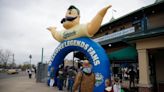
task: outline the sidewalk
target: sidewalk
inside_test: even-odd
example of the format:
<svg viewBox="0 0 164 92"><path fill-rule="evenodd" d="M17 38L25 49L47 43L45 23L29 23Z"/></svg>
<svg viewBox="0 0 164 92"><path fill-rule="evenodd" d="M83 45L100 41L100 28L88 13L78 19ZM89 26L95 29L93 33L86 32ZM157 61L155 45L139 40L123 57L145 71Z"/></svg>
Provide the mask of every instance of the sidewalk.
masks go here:
<svg viewBox="0 0 164 92"><path fill-rule="evenodd" d="M32 79L29 79L28 77L28 75L24 74L21 75L17 77L14 77L2 79L0 79L0 92L67 92L66 89L67 88L63 88L66 90L62 91L60 91L56 88L58 87L51 87L50 89L50 87L45 84L47 83L36 83L36 81L34 77L34 75ZM128 86L129 88L129 81L123 81L122 85L124 88L128 88L129 90ZM137 92L135 91L128 91L131 92Z"/></svg>
<svg viewBox="0 0 164 92"><path fill-rule="evenodd" d="M36 83L35 78L29 79L28 76L18 76L20 77L15 77L4 79L0 79L0 92L68 92L66 91L57 91L59 90L55 87L53 87L51 88L46 85L46 83Z"/></svg>

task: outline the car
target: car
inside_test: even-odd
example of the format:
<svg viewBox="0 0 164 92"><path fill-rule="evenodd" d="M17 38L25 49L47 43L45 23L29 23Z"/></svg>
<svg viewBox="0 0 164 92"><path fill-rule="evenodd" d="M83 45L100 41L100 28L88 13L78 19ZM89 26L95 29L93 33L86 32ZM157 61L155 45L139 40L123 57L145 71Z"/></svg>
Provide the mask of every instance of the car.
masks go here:
<svg viewBox="0 0 164 92"><path fill-rule="evenodd" d="M15 69L10 69L6 72L9 74L18 74L18 71Z"/></svg>

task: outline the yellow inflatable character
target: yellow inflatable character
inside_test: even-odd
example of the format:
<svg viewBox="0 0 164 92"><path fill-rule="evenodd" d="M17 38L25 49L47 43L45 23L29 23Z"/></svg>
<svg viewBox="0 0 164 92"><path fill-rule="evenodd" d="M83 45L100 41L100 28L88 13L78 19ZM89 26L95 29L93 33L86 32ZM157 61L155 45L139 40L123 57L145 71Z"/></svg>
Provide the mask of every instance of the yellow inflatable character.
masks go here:
<svg viewBox="0 0 164 92"><path fill-rule="evenodd" d="M63 40L68 40L80 37L91 37L98 31L100 27L105 14L106 14L107 10L112 6L110 5L109 5L100 10L97 14L89 23L85 24L81 24L79 23L80 19L80 13L79 8L78 10L75 6L71 5L68 9L66 13L65 18L62 19L61 22L62 23L64 28L66 29L61 31L56 31L56 27L51 27L47 28L51 33L54 38L55 39L60 42L65 41Z"/></svg>

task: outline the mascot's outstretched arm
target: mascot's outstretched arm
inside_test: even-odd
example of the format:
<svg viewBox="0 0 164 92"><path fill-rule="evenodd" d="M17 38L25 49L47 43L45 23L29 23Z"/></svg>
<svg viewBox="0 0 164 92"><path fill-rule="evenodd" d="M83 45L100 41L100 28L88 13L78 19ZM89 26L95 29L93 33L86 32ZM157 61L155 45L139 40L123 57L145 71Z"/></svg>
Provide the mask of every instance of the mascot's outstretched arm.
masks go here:
<svg viewBox="0 0 164 92"><path fill-rule="evenodd" d="M63 39L61 35L58 35L60 34L56 31L56 27L50 27L48 28L47 28L51 33L54 39L55 39L60 42L64 40Z"/></svg>
<svg viewBox="0 0 164 92"><path fill-rule="evenodd" d="M87 27L88 30L88 33L93 36L99 29L101 25L103 19L107 11L111 6L112 8L112 5L107 5L109 6L105 7L98 12L97 14L91 21L88 25L88 29Z"/></svg>

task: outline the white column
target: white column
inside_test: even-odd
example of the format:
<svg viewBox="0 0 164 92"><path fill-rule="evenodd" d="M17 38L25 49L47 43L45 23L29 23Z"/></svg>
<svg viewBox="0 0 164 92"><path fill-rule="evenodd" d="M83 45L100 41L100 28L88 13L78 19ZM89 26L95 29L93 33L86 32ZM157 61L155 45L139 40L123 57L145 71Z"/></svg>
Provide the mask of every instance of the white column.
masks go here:
<svg viewBox="0 0 164 92"><path fill-rule="evenodd" d="M149 63L148 54L146 49L139 49L138 52L139 68L139 86L144 87L150 87L151 86L150 84L150 80L149 71L150 73L149 68Z"/></svg>

